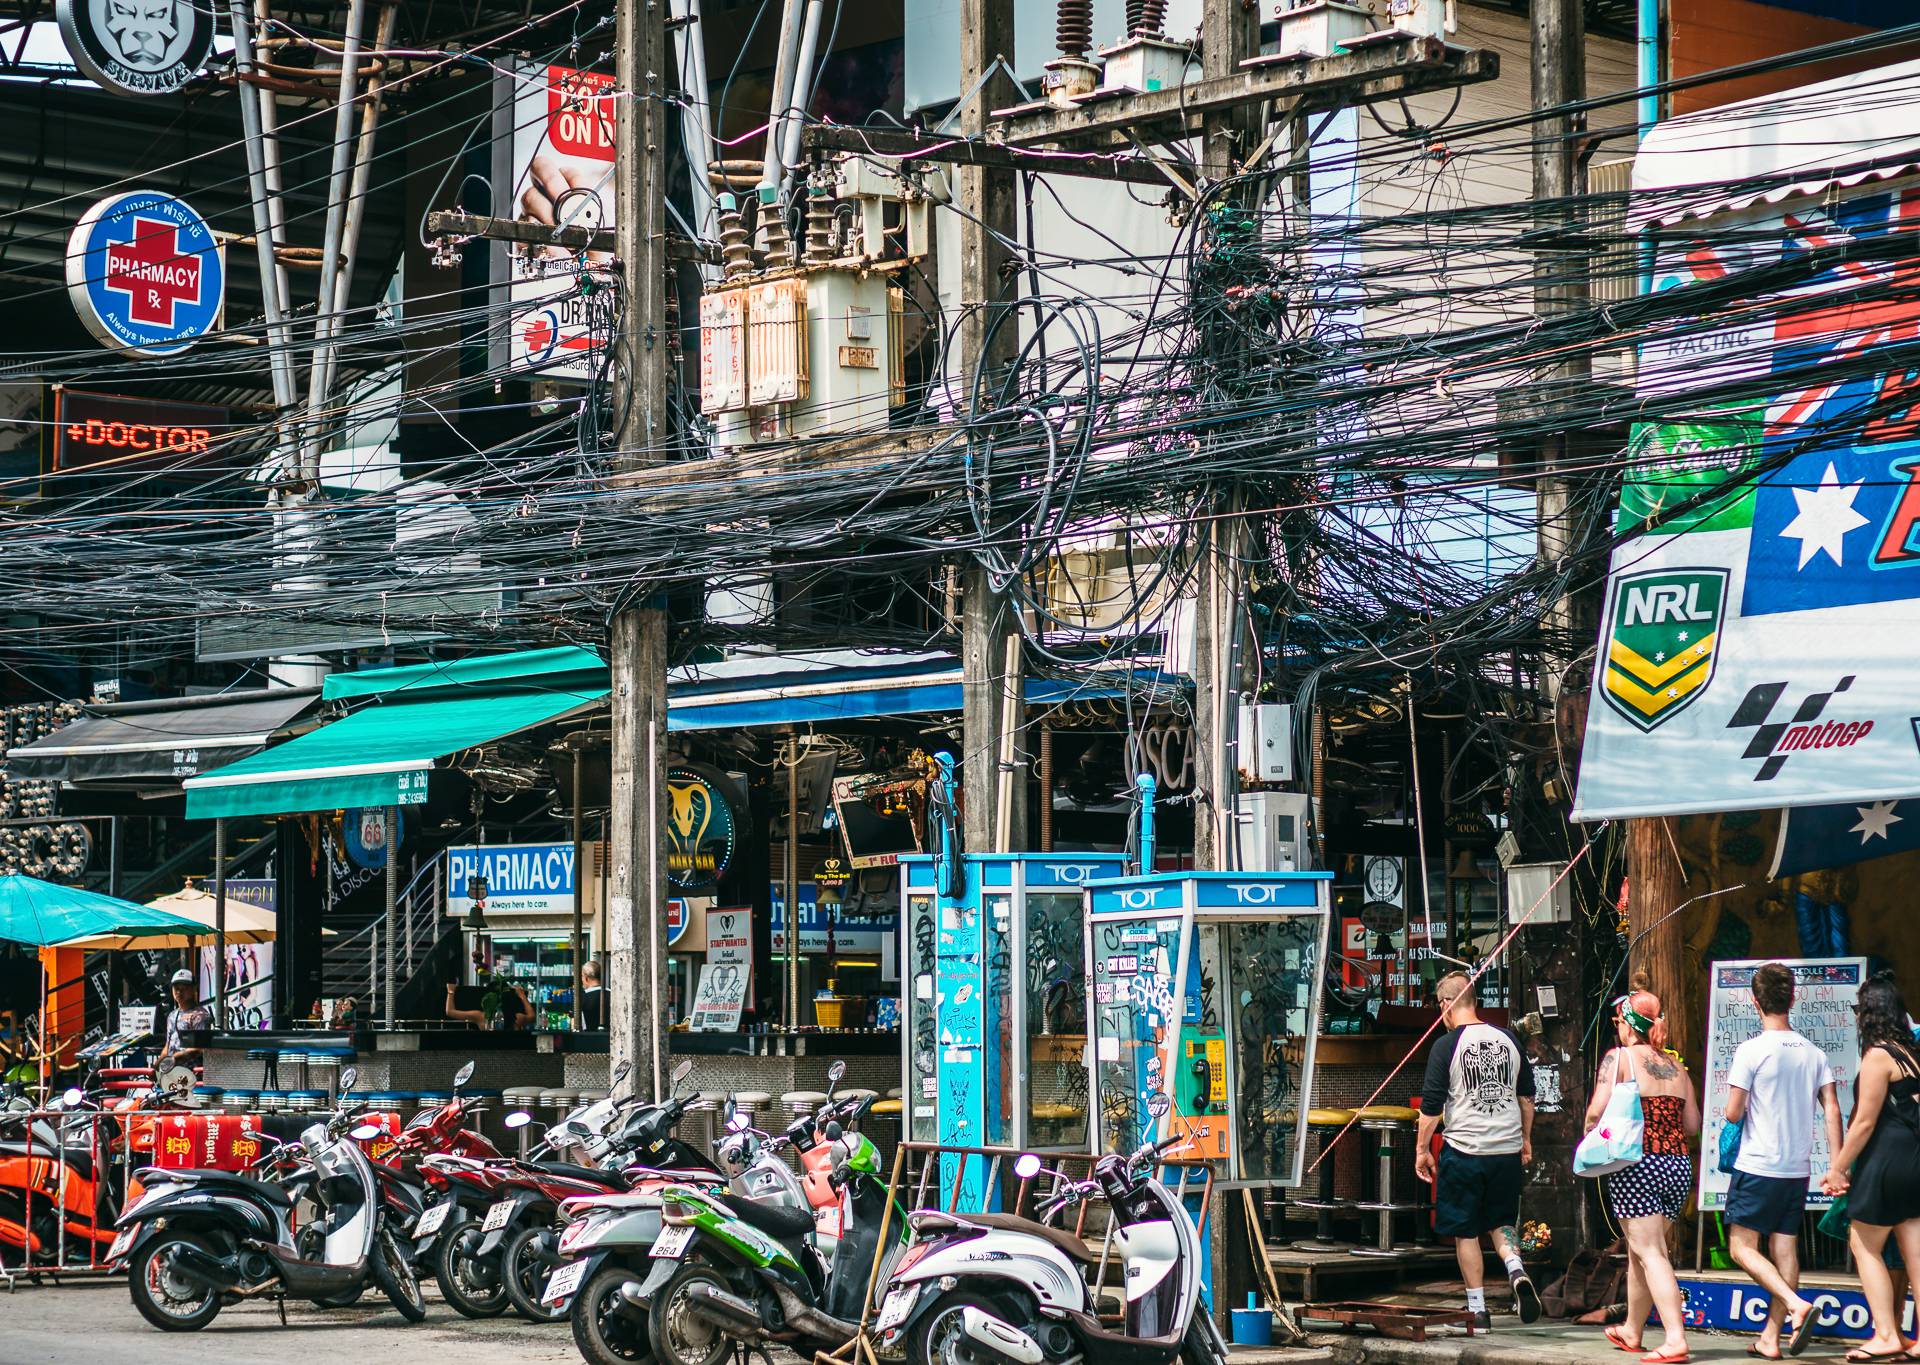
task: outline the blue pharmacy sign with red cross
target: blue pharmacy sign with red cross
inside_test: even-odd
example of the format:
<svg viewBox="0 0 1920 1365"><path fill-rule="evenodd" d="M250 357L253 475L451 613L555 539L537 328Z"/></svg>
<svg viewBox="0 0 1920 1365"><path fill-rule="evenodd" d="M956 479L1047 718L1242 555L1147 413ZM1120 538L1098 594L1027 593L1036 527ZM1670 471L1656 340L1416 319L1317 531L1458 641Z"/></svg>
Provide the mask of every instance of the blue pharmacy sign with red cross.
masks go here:
<svg viewBox="0 0 1920 1365"><path fill-rule="evenodd" d="M204 219L183 200L156 191L142 190L112 196L93 205L80 219L69 240L66 262L69 294L84 324L106 345L150 356L173 355L219 327L224 303L225 263L220 244Z"/></svg>

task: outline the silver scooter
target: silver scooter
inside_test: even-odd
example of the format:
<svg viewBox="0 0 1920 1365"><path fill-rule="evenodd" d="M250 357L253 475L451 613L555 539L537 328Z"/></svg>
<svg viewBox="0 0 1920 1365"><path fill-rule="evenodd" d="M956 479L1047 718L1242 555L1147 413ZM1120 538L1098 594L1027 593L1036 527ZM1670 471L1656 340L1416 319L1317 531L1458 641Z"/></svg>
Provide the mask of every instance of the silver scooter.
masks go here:
<svg viewBox="0 0 1920 1365"><path fill-rule="evenodd" d="M138 1173L146 1192L116 1223L118 1233L108 1260L126 1262L133 1305L151 1324L164 1331L193 1331L206 1327L226 1304L257 1296L335 1299L373 1282L409 1322L423 1320L427 1307L412 1266L384 1218L376 1174L359 1144L380 1134L377 1125L355 1123L363 1104L346 1097L357 1077L351 1066L341 1073L342 1101L334 1117L308 1126L296 1143L281 1144L255 1164L286 1172L277 1183L225 1171L146 1168ZM309 1230L294 1228L294 1208L304 1194L316 1201L322 1216Z"/></svg>
<svg viewBox="0 0 1920 1365"><path fill-rule="evenodd" d="M879 1355L927 1365L1077 1365L1094 1360L1104 1365L1226 1365L1227 1348L1201 1302L1201 1250L1194 1222L1177 1197L1151 1173L1155 1162L1191 1139L1177 1132L1158 1142L1149 1141L1127 1156L1108 1154L1095 1162L1092 1179L1078 1183L1059 1178L1058 1194L1038 1208L1042 1220L1093 1197L1104 1196L1112 1208L1114 1246L1124 1270L1126 1301L1124 1331L1109 1331L1096 1317L1084 1273L1096 1260L1078 1238L1038 1221L1001 1214L972 1215L925 1211L909 1215L919 1239L890 1278L875 1326ZM1013 1168L1023 1180L1043 1173L1038 1156L1026 1155ZM1155 1093L1148 1110L1159 1121L1171 1110L1167 1096Z"/></svg>

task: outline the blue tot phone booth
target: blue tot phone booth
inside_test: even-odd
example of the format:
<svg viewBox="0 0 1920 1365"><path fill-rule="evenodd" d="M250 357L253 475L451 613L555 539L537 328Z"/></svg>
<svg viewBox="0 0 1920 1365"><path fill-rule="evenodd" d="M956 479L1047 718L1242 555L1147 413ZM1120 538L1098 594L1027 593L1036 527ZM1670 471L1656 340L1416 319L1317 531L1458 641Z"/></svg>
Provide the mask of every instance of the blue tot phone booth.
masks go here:
<svg viewBox="0 0 1920 1365"><path fill-rule="evenodd" d="M965 1147L1010 1146L1028 1150L1087 1151L1091 1137L1087 1058L1087 999L1084 892L1087 883L1125 874L1128 859L1113 853L965 855L949 863L930 854L902 857L905 928L903 955L903 1131L909 1140ZM959 1208L985 1211L996 1196L988 1187L986 1161L943 1158L942 1188L950 1192L959 1183Z"/></svg>
<svg viewBox="0 0 1920 1365"><path fill-rule="evenodd" d="M1147 1141L1186 1132L1191 1140L1169 1152L1174 1159L1212 1163L1216 1186L1273 1186L1299 1183L1329 941L1331 872L1232 873L1184 872L1115 878L1087 884L1087 976L1090 983L1091 1089L1100 1122L1093 1149L1130 1151ZM1159 1121L1150 1116L1147 1099L1157 1091L1169 1094L1173 1109Z"/></svg>

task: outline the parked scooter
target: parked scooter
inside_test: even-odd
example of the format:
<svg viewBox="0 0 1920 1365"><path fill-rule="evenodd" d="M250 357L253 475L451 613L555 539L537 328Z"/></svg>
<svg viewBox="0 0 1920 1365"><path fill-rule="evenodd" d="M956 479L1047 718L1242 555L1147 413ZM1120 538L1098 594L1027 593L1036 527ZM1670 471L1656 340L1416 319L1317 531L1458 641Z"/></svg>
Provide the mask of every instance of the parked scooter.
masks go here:
<svg viewBox="0 0 1920 1365"><path fill-rule="evenodd" d="M1178 1132L1127 1155L1108 1154L1096 1161L1090 1181L1062 1181L1058 1194L1039 1208L1043 1219L1101 1194L1112 1208L1114 1246L1124 1270L1126 1302L1124 1331L1110 1331L1097 1320L1082 1270L1095 1261L1078 1238L1047 1225L1011 1215L969 1215L922 1211L910 1216L920 1238L895 1268L874 1327L879 1355L923 1365L1074 1365L1088 1360L1113 1365L1226 1365L1227 1351L1209 1314L1200 1308L1201 1252L1193 1219L1152 1171L1155 1161L1191 1139ZM1015 1173L1025 1180L1042 1173L1039 1158L1029 1155L1016 1162ZM1148 1107L1155 1120L1163 1119L1171 1105L1165 1094L1155 1094Z"/></svg>
<svg viewBox="0 0 1920 1365"><path fill-rule="evenodd" d="M828 1108L819 1121L820 1148L830 1159L829 1187L840 1214L841 1233L828 1256L817 1243L811 1210L680 1187L663 1194L665 1230L651 1252L656 1266L635 1296L648 1312L649 1341L661 1365L718 1365L738 1342L761 1346L776 1341L808 1354L844 1344L855 1336L877 1258L885 1268L900 1252L905 1219L892 1220L892 1239L883 1249L880 1235L889 1196L876 1146L861 1133L845 1133ZM862 1099L844 1113L850 1122L857 1119L870 1101Z"/></svg>
<svg viewBox="0 0 1920 1365"><path fill-rule="evenodd" d="M205 1328L226 1304L260 1294L334 1300L371 1281L410 1322L425 1318L426 1304L412 1266L383 1216L377 1178L360 1144L379 1134L375 1124L354 1125L362 1104L347 1097L356 1079L353 1067L342 1071L340 1109L331 1119L308 1126L296 1144L282 1144L255 1165L291 1168L286 1182L274 1183L224 1171L142 1169L147 1193L121 1217L109 1260L126 1260L133 1304L151 1324L168 1332ZM320 1233L302 1254L291 1222L295 1197L307 1183L321 1210Z"/></svg>
<svg viewBox="0 0 1920 1365"><path fill-rule="evenodd" d="M603 1171L543 1162L541 1175L510 1179L503 1188L514 1191L517 1202L499 1253L500 1275L516 1313L532 1321L558 1321L568 1313L565 1305L548 1303L544 1292L552 1272L563 1258L558 1245L566 1220L557 1216L562 1205L574 1199L646 1191L681 1181L719 1181L720 1171L710 1158L675 1136L674 1130L694 1101L675 1094L662 1104L637 1106L612 1127L601 1162L614 1169ZM675 1091L693 1070L691 1061L681 1061L670 1078ZM577 1188L589 1184L589 1176L599 1176L603 1188Z"/></svg>
<svg viewBox="0 0 1920 1365"><path fill-rule="evenodd" d="M62 1117L27 1119L32 1104L22 1096L15 1116L0 1117L0 1264L11 1249L23 1253L22 1263L52 1263L61 1258L84 1263L113 1242L115 1222L121 1211L122 1174L127 1158L126 1115L148 1103L171 1100L192 1084L191 1073L185 1073L185 1085L173 1091L153 1090L140 1097L122 1096L112 1099L113 1118L78 1117L101 1112L100 1098L75 1086L52 1102L51 1110ZM142 1190L137 1180L128 1186L128 1198L137 1198Z"/></svg>

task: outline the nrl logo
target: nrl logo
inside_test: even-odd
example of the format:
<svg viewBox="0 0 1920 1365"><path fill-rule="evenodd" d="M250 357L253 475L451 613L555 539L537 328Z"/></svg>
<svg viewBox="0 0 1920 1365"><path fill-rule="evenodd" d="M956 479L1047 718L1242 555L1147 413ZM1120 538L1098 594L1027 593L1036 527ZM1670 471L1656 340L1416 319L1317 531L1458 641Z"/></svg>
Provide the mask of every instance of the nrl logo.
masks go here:
<svg viewBox="0 0 1920 1365"><path fill-rule="evenodd" d="M1724 614L1728 573L1723 567L1648 571L1620 576L1615 582L1608 612L1607 655L1603 689L1608 705L1642 731L1651 731L1698 699L1710 682L1715 669L1717 636Z"/></svg>

